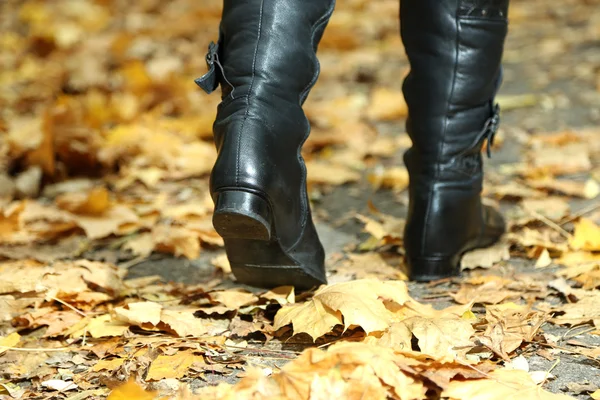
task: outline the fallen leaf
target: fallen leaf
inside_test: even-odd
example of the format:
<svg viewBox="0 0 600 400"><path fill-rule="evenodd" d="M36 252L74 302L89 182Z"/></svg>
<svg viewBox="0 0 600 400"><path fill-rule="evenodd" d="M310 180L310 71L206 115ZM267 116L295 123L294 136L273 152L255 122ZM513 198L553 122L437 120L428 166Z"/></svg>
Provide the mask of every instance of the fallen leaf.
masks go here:
<svg viewBox="0 0 600 400"><path fill-rule="evenodd" d="M571 247L575 250L600 251L600 227L592 221L583 217L579 222L575 224L575 231L573 236L569 243Z"/></svg>
<svg viewBox="0 0 600 400"><path fill-rule="evenodd" d="M477 268L490 268L499 262L508 260L510 259L509 244L504 242L501 242L493 246L487 248L479 249L466 253L463 257L461 263L461 268L465 270Z"/></svg>
<svg viewBox="0 0 600 400"><path fill-rule="evenodd" d="M111 391L106 400L130 400L134 399L139 400L154 400L156 397L156 392L147 391L137 384L134 378L130 378L127 382Z"/></svg>
<svg viewBox="0 0 600 400"><path fill-rule="evenodd" d="M70 381L66 381L57 379L52 379L45 381L41 382L41 385L47 388L61 392L65 391L74 390L78 389L78 386L74 383Z"/></svg>
<svg viewBox="0 0 600 400"><path fill-rule="evenodd" d="M371 94L371 100L366 112L368 118L375 121L380 120L388 121L395 120L406 117L408 114L408 108L403 93L399 90L395 90L385 87L376 87Z"/></svg>
<svg viewBox="0 0 600 400"><path fill-rule="evenodd" d="M545 268L551 265L553 261L547 249L544 249L537 260L536 259L535 268Z"/></svg>
<svg viewBox="0 0 600 400"><path fill-rule="evenodd" d="M191 351L181 351L173 355L159 355L151 364L145 379L148 381L157 381L163 379L178 378L182 378L188 373L191 366L198 358L202 359L202 357L195 356Z"/></svg>
<svg viewBox="0 0 600 400"><path fill-rule="evenodd" d="M351 182L357 182L360 178L360 174L357 172L347 167L328 163L321 161L307 161L306 165L308 173L308 184L319 184L340 185Z"/></svg>
<svg viewBox="0 0 600 400"><path fill-rule="evenodd" d="M401 305L410 299L405 283L401 281L358 280L325 286L318 290L310 300L304 303L285 306L276 314L274 326L275 330L291 323L295 333L307 333L313 340L329 332L336 324L343 324L346 329L354 325L362 327L367 333L378 331L384 331L394 319L394 314L386 308L384 301L390 301Z"/></svg>
<svg viewBox="0 0 600 400"><path fill-rule="evenodd" d="M14 332L5 337L0 338L0 355L4 354L8 349L9 348L16 347L20 341L22 337L16 332Z"/></svg>
<svg viewBox="0 0 600 400"><path fill-rule="evenodd" d="M94 366L90 369L95 372L107 371L107 372L111 373L119 369L125 363L126 359L118 357L113 358L100 360L96 364L92 365Z"/></svg>
<svg viewBox="0 0 600 400"><path fill-rule="evenodd" d="M219 303L230 309L234 310L254 303L258 300L257 296L247 291L239 289L234 290L214 291L209 293L210 298L214 301Z"/></svg>
<svg viewBox="0 0 600 400"><path fill-rule="evenodd" d="M395 168L383 169L377 169L372 173L368 175L368 180L375 189L384 188L392 189L397 191L401 191L407 188L409 184L409 177L407 169L404 167L393 167Z"/></svg>
<svg viewBox="0 0 600 400"><path fill-rule="evenodd" d="M518 370L514 370L498 369L490 373L488 378L476 380L457 380L450 382L449 386L443 391L441 395L452 399L470 399L493 400L504 400L508 398L522 397L526 394L527 398L542 400L549 400L570 399L571 397L564 395L547 392L535 383L527 372Z"/></svg>

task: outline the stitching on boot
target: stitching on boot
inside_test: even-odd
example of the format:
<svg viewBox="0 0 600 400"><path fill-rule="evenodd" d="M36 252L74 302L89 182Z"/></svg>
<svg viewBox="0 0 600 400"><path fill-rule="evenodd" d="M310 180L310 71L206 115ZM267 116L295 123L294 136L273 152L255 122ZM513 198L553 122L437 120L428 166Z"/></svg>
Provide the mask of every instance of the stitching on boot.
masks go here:
<svg viewBox="0 0 600 400"><path fill-rule="evenodd" d="M262 28L262 22L264 6L264 0L262 0L260 7L257 40L254 54L253 58L252 69L252 75L247 97L246 98L246 108L244 117L240 127L240 134L238 137L237 149L236 170L236 186L240 185L239 184L240 156L241 144L241 140L243 129L248 118L250 109L250 98L255 78L256 68L256 61L257 57L258 49L260 43Z"/></svg>

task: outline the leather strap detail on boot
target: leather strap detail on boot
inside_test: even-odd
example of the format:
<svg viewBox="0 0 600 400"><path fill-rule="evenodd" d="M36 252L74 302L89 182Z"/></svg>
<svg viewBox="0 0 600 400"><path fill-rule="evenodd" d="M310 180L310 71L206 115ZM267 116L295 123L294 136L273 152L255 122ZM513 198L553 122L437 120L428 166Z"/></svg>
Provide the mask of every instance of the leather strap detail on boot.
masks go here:
<svg viewBox="0 0 600 400"><path fill-rule="evenodd" d="M206 60L209 71L201 77L194 80L194 82L208 94L210 94L218 88L221 76L231 87L233 92L235 89L225 76L224 70L219 60L218 52L220 47L217 43L211 42L208 48L208 52L206 56ZM216 68L217 65L219 67L220 73Z"/></svg>

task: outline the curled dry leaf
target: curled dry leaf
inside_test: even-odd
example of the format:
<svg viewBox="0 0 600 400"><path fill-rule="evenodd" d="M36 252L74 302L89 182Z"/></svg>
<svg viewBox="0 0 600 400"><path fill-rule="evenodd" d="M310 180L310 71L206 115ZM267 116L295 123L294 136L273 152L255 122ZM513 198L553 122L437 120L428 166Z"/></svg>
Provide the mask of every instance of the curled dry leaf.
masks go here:
<svg viewBox="0 0 600 400"><path fill-rule="evenodd" d="M485 332L476 335L476 339L482 344L504 359L509 360L509 354L519 348L524 341L528 342L532 341L534 337L542 326L549 318L546 313L532 310L529 306L521 306L511 302L500 305L486 307L486 318L487 324Z"/></svg>

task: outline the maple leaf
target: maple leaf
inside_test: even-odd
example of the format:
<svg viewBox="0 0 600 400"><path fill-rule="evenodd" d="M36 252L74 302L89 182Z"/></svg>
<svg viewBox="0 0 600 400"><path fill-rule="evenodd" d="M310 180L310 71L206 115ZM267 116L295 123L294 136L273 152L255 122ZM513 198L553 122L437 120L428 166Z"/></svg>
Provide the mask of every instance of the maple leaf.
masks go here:
<svg viewBox="0 0 600 400"><path fill-rule="evenodd" d="M353 325L362 327L367 333L385 330L394 319L394 314L385 306L384 302L389 301L401 305L410 299L405 283L400 281L357 280L359 281L346 282L323 287L317 291L311 299L305 303L285 306L276 314L274 326L276 330L291 323L295 333L306 333L315 339L329 332L337 324L343 324L346 329Z"/></svg>

